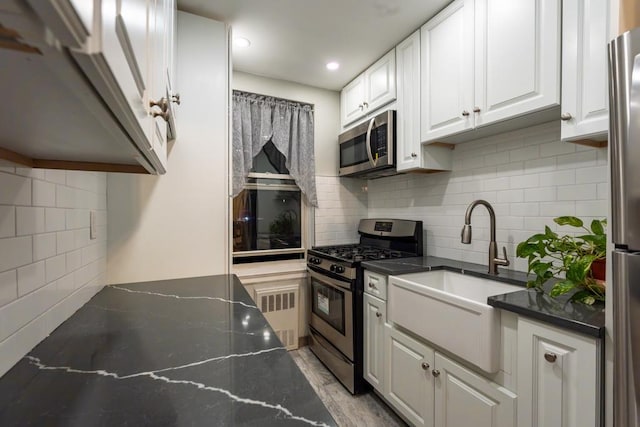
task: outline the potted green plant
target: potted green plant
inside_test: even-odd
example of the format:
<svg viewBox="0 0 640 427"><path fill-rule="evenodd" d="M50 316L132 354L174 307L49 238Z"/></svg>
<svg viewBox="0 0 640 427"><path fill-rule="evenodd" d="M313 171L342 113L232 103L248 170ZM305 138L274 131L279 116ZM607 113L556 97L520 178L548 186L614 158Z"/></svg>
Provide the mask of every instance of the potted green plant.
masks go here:
<svg viewBox="0 0 640 427"><path fill-rule="evenodd" d="M597 301L605 301L605 288L604 277L596 278L593 272L593 266L603 262L606 256L606 220L593 220L588 228L584 226L584 222L579 218L571 216L563 216L554 219L555 223L562 226L571 226L587 233L576 235L560 235L546 226L544 233L534 235L519 244L516 253L517 257L528 259L528 273L535 273L535 279L528 282L526 287L535 289L544 293L543 285L554 278L559 279L550 290L549 295L555 297L574 291L569 300L577 301L590 305Z"/></svg>

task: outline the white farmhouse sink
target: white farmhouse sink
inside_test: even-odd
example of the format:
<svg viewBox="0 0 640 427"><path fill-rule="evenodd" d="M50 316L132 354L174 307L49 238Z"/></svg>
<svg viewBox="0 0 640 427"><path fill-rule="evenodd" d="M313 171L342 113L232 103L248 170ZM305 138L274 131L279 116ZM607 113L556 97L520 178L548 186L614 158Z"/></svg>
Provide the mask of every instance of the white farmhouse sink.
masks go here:
<svg viewBox="0 0 640 427"><path fill-rule="evenodd" d="M470 362L486 372L491 373L497 372L499 368L500 346L500 313L486 303L489 296L519 291L521 287L485 279L442 270L426 272L389 277L388 314L389 321L401 326L436 345Z"/></svg>

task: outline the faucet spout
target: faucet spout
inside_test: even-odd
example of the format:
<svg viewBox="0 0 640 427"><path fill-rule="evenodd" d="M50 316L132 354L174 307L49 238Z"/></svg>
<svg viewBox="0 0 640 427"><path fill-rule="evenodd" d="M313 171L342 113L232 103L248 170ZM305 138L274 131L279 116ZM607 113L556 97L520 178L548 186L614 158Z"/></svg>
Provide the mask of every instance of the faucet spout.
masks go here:
<svg viewBox="0 0 640 427"><path fill-rule="evenodd" d="M506 254L506 248L503 247L504 258L499 258L496 240L496 226L495 211L489 202L480 199L472 202L467 208L465 216L465 223L461 232L461 242L464 244L470 244L472 239L472 234L471 219L472 213L476 206L481 205L485 206L489 212L490 220L490 234L491 238L489 246L489 269L488 273L496 275L499 274L498 269L498 265L507 266L510 264Z"/></svg>

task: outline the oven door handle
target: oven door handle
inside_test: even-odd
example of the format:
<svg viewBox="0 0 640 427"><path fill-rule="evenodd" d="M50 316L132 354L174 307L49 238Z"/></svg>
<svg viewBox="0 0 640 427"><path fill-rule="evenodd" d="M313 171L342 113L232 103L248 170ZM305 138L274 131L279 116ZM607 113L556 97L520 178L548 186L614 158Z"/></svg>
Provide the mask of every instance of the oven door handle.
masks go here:
<svg viewBox="0 0 640 427"><path fill-rule="evenodd" d="M366 144L367 154L370 162L373 167L377 166L377 158L375 159L373 158L371 146L371 134L373 127L375 124L375 117L370 120L366 136Z"/></svg>
<svg viewBox="0 0 640 427"><path fill-rule="evenodd" d="M333 348L333 346L324 338L318 333L311 328L308 328L312 339L316 340L317 343L325 350L335 357L339 359L348 364L353 363L349 359Z"/></svg>
<svg viewBox="0 0 640 427"><path fill-rule="evenodd" d="M311 277L332 287L338 289L342 289L352 291L350 283L340 281L319 273L312 269L308 269L309 273L310 273Z"/></svg>

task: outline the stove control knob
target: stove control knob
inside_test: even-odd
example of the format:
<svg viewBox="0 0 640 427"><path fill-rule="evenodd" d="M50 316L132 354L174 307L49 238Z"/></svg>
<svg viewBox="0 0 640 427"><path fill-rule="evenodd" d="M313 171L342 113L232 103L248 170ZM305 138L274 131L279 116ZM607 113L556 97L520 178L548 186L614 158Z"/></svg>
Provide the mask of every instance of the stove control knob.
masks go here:
<svg viewBox="0 0 640 427"><path fill-rule="evenodd" d="M319 258L313 257L309 259L309 262L312 264L318 265L321 264L322 261Z"/></svg>
<svg viewBox="0 0 640 427"><path fill-rule="evenodd" d="M338 266L334 264L330 264L332 265L329 267L329 271L330 270L334 272L335 272L338 267Z"/></svg>
<svg viewBox="0 0 640 427"><path fill-rule="evenodd" d="M335 271L337 273L344 273L345 269L343 266L336 266Z"/></svg>

